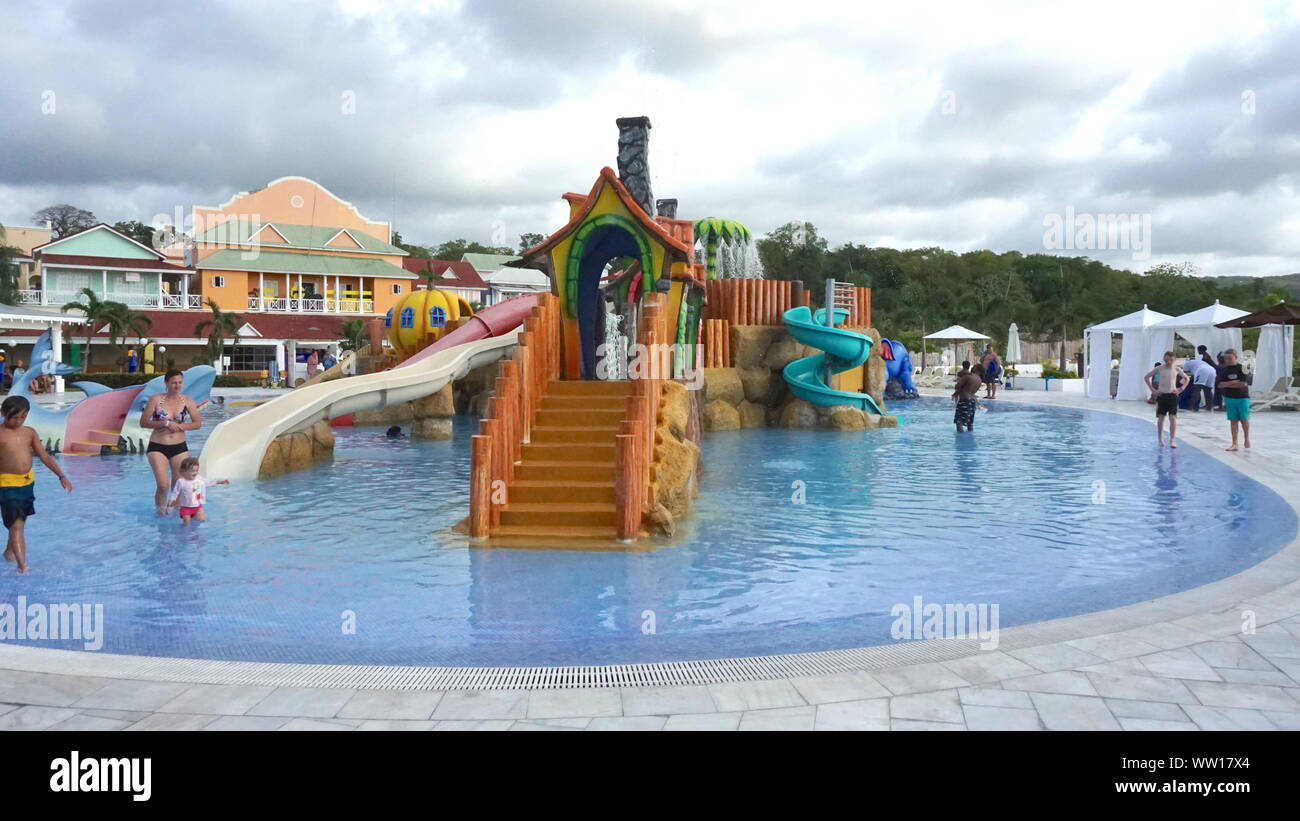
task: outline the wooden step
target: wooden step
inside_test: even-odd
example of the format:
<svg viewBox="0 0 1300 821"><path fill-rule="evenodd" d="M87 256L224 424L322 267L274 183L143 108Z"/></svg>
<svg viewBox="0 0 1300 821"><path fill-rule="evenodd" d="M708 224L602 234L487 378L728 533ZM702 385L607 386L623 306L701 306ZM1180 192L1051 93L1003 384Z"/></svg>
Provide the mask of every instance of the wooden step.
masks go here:
<svg viewBox="0 0 1300 821"><path fill-rule="evenodd" d="M92 429L87 431L87 436L89 441L106 445L117 446L120 440L120 436L118 432Z"/></svg>
<svg viewBox="0 0 1300 821"><path fill-rule="evenodd" d="M526 525L501 525L492 530L489 544L496 546L522 548L567 549L619 549L616 530L612 527L572 526L563 527Z"/></svg>
<svg viewBox="0 0 1300 821"><path fill-rule="evenodd" d="M581 427L577 426L534 426L530 433L530 442L535 443L586 443L607 444L614 441L614 437L618 434L619 427L615 425Z"/></svg>
<svg viewBox="0 0 1300 821"><path fill-rule="evenodd" d="M547 480L517 480L508 488L508 498L511 503L548 502L596 502L613 504L615 500L615 490L613 481Z"/></svg>
<svg viewBox="0 0 1300 821"><path fill-rule="evenodd" d="M551 427L573 427L606 426L617 427L627 414L626 409L565 409L561 410L538 410L534 422L534 426Z"/></svg>
<svg viewBox="0 0 1300 821"><path fill-rule="evenodd" d="M515 481L542 481L607 482L612 485L614 478L614 467L612 462L557 461L541 459L527 459L515 466Z"/></svg>
<svg viewBox="0 0 1300 821"><path fill-rule="evenodd" d="M98 455L102 452L103 444L94 442L76 441L65 442L63 452L67 455Z"/></svg>
<svg viewBox="0 0 1300 821"><path fill-rule="evenodd" d="M548 383L545 393L549 396L627 396L631 391L631 381L614 381L556 380Z"/></svg>
<svg viewBox="0 0 1300 821"><path fill-rule="evenodd" d="M578 395L545 395L539 406L539 410L591 409L596 410L624 410L627 406L627 400L626 396Z"/></svg>
<svg viewBox="0 0 1300 821"><path fill-rule="evenodd" d="M550 502L529 503L512 501L500 511L500 526L523 525L569 527L608 527L612 529L615 525L615 507L614 503Z"/></svg>
<svg viewBox="0 0 1300 821"><path fill-rule="evenodd" d="M607 463L612 467L614 460L614 444L612 440L607 443L585 443L553 442L531 443L522 446L522 461L527 462L535 460L553 462L586 462Z"/></svg>

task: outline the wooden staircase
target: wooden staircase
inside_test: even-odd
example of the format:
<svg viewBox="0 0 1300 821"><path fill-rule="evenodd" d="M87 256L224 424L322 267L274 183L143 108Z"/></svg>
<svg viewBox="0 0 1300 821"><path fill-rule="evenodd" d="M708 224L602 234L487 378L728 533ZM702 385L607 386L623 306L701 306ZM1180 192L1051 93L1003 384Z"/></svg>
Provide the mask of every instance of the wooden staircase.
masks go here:
<svg viewBox="0 0 1300 821"><path fill-rule="evenodd" d="M114 431L90 429L86 433L87 440L71 441L64 443L63 451L65 455L98 455L102 452L102 448L106 446L117 447L120 441L120 434Z"/></svg>
<svg viewBox="0 0 1300 821"><path fill-rule="evenodd" d="M612 540L616 538L615 471L615 438L627 413L631 382L573 381L552 380L547 384L519 462L514 467L514 479L507 485L507 502L501 510L499 523L490 530L493 541L521 538L533 540Z"/></svg>

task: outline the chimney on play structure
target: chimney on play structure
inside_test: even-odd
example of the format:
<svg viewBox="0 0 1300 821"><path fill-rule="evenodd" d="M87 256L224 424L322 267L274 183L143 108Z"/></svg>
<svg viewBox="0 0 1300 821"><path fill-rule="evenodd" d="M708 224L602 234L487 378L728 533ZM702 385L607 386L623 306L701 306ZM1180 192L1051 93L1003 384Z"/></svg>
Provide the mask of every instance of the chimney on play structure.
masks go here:
<svg viewBox="0 0 1300 821"><path fill-rule="evenodd" d="M647 116L618 118L615 123L619 129L617 164L619 178L634 199L650 217L655 216L655 205L651 190L648 162L648 141L651 124Z"/></svg>
<svg viewBox="0 0 1300 821"><path fill-rule="evenodd" d="M674 198L668 198L666 199L660 199L656 200L656 208L658 215L670 219L676 219L678 200Z"/></svg>

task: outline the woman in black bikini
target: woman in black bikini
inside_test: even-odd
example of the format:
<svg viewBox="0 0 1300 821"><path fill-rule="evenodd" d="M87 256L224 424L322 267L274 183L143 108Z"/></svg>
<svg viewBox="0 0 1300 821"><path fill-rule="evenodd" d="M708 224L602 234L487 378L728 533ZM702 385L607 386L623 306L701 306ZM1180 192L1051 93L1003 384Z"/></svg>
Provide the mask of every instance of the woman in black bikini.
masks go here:
<svg viewBox="0 0 1300 821"><path fill-rule="evenodd" d="M172 368L165 375L166 392L152 396L145 405L140 421L141 428L154 429L145 453L156 478L155 506L160 515L164 513L166 498L180 471L180 463L188 454L185 431L198 429L202 424L197 406L190 397L181 393L184 379L181 371Z"/></svg>

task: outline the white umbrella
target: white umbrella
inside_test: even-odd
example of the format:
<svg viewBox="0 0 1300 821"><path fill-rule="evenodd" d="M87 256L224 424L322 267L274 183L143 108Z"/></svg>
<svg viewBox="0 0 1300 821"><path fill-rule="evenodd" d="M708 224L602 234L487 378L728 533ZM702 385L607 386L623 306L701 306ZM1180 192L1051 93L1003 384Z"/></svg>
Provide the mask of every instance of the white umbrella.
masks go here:
<svg viewBox="0 0 1300 821"><path fill-rule="evenodd" d="M1021 356L1020 343L1017 324L1013 322L1009 327L1005 359L1009 363L1019 363Z"/></svg>
<svg viewBox="0 0 1300 821"><path fill-rule="evenodd" d="M956 362L956 346L958 341L970 341L984 339L989 339L989 337L959 325L953 325L940 331L927 335L923 339L932 339L952 342L953 346L954 362Z"/></svg>

